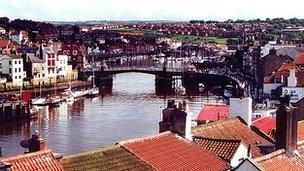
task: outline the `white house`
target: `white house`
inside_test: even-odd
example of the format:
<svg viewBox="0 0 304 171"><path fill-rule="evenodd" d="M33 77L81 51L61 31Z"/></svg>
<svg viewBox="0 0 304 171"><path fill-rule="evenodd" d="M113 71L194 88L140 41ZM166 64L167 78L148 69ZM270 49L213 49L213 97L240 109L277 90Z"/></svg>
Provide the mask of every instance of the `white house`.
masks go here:
<svg viewBox="0 0 304 171"><path fill-rule="evenodd" d="M6 30L2 27L0 27L0 34L5 34L6 32Z"/></svg>
<svg viewBox="0 0 304 171"><path fill-rule="evenodd" d="M67 75L68 67L68 56L66 55L58 55L57 60L57 75L60 76L65 76Z"/></svg>
<svg viewBox="0 0 304 171"><path fill-rule="evenodd" d="M289 76L287 79L287 87L283 87L282 90L282 94L286 94L286 93L290 94L291 97L290 102L292 103L296 103L300 100L304 98L304 87L298 87L297 84L297 78L295 73L295 69L290 69Z"/></svg>
<svg viewBox="0 0 304 171"><path fill-rule="evenodd" d="M10 33L10 37L11 41L16 43L21 44L23 40L25 43L28 39L28 36L26 31L22 30L18 31L13 31Z"/></svg>
<svg viewBox="0 0 304 171"><path fill-rule="evenodd" d="M25 77L26 77L26 72L24 72L23 67L23 59L19 56L11 54L6 54L0 57L0 72L2 72L2 74L7 75L8 79L9 80L10 80L14 83L20 85Z"/></svg>

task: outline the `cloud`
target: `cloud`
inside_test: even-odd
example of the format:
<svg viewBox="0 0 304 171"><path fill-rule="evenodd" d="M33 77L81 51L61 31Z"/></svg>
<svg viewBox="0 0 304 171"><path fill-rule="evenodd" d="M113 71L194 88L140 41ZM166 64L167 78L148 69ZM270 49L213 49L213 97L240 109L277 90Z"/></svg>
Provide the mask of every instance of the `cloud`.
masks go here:
<svg viewBox="0 0 304 171"><path fill-rule="evenodd" d="M230 18L234 19L265 18L283 17L288 18L295 17L304 18L304 14L301 8L304 4L301 0L289 0L288 3L286 1L262 0L177 0L87 0L83 1L75 0L54 0L50 1L32 0L10 0L0 5L0 16L7 16L11 18L26 18L36 20L49 20L66 21L89 20L165 20L163 19L176 20L205 19L222 20Z"/></svg>

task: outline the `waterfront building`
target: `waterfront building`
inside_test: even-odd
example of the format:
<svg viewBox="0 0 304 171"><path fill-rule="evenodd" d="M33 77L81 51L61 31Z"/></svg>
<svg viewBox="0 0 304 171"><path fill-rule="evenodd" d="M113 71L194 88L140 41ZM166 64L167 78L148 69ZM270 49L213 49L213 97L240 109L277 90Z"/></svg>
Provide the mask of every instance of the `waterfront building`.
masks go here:
<svg viewBox="0 0 304 171"><path fill-rule="evenodd" d="M0 72L7 77L8 81L10 81L15 85L21 85L23 80L26 76L26 72L24 72L23 67L23 61L21 57L13 54L5 54L0 57Z"/></svg>
<svg viewBox="0 0 304 171"><path fill-rule="evenodd" d="M0 34L5 34L6 32L6 30L2 27L0 27Z"/></svg>
<svg viewBox="0 0 304 171"><path fill-rule="evenodd" d="M41 56L39 57L45 61L46 75L47 77L51 78L55 78L57 74L57 70L56 63L57 62L56 55L52 48L48 46L42 45L41 46L40 50Z"/></svg>
<svg viewBox="0 0 304 171"><path fill-rule="evenodd" d="M68 65L72 65L72 69L79 69L84 67L86 54L86 48L84 45L80 44L62 44L61 48L62 49L58 51L58 55L67 55L68 59Z"/></svg>
<svg viewBox="0 0 304 171"><path fill-rule="evenodd" d="M28 33L26 31L22 30L12 30L9 35L12 42L17 43L19 44L24 43L28 41Z"/></svg>

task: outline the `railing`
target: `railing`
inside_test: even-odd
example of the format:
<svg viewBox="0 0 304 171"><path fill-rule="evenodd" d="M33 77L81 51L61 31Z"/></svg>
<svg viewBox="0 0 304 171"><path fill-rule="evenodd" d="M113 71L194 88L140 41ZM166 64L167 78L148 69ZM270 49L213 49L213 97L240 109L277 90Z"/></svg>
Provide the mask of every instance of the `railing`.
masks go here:
<svg viewBox="0 0 304 171"><path fill-rule="evenodd" d="M165 68L165 69L161 67L110 67L108 68L95 68L94 67L94 71L103 71L107 72L120 71L135 71L158 72L162 71L171 72L184 72L187 70L183 68ZM93 69L87 69L89 68L81 70L84 72L92 72L93 70Z"/></svg>

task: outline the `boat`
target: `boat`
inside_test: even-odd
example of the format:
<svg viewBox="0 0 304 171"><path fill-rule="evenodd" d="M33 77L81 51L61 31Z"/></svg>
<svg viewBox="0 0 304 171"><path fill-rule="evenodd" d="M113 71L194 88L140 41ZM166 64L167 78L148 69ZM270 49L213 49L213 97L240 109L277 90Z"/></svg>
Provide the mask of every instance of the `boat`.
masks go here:
<svg viewBox="0 0 304 171"><path fill-rule="evenodd" d="M31 99L31 104L34 105L47 105L45 104L46 100L45 98L34 98L36 99Z"/></svg>
<svg viewBox="0 0 304 171"><path fill-rule="evenodd" d="M41 106L45 105L45 101L46 99L42 97L41 98L42 93L41 82L40 81L42 80L39 79L39 97L32 99L30 100L32 101L30 101L32 105L41 105ZM41 76L41 73L40 74Z"/></svg>
<svg viewBox="0 0 304 171"><path fill-rule="evenodd" d="M99 88L97 87L93 87L95 88L90 89L88 93L88 96L95 96L99 95Z"/></svg>
<svg viewBox="0 0 304 171"><path fill-rule="evenodd" d="M99 88L95 86L95 77L94 72L94 68L93 66L92 73L92 88L88 90L88 96L94 96L92 97L99 95ZM94 65L94 58L92 58L92 61Z"/></svg>
<svg viewBox="0 0 304 171"><path fill-rule="evenodd" d="M231 98L233 95L233 86L231 85L227 85L224 89L224 97L229 98Z"/></svg>

